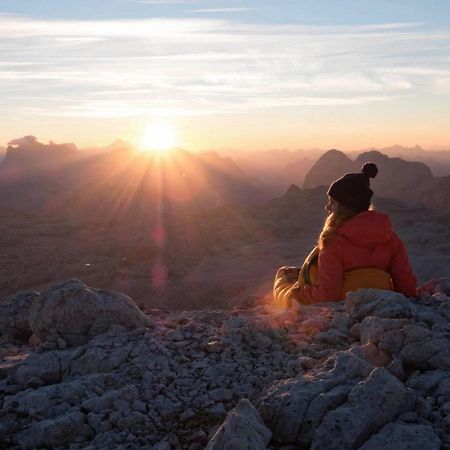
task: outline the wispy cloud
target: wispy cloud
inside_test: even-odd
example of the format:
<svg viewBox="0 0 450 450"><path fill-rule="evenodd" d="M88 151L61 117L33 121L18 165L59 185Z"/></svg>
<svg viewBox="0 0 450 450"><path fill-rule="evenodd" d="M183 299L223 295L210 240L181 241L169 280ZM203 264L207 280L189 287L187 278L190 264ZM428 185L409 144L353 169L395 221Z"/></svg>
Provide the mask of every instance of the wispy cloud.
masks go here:
<svg viewBox="0 0 450 450"><path fill-rule="evenodd" d="M13 114L104 117L120 117L144 114L184 116L208 114L224 114L254 111L260 108L332 105L336 106L369 104L376 102L391 102L413 92L429 95L448 91L450 75L450 60L442 57L450 43L450 33L446 30L436 32L428 30L423 24L410 23L340 26L287 25L248 23L213 18L118 20L48 20L2 15L0 19L0 55L5 64L0 63L0 108Z"/></svg>
<svg viewBox="0 0 450 450"><path fill-rule="evenodd" d="M198 9L190 10L187 12L194 13L233 13L249 11L253 11L255 9L253 8L211 8L207 9Z"/></svg>
<svg viewBox="0 0 450 450"><path fill-rule="evenodd" d="M209 0L132 0L136 3L141 3L157 5L162 5L181 4L203 3Z"/></svg>

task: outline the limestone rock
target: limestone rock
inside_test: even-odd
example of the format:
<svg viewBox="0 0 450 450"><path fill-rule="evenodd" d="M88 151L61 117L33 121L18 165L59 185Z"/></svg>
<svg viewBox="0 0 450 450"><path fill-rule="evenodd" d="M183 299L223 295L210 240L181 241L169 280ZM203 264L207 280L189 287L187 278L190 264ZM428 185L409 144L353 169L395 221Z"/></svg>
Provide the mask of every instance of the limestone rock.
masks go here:
<svg viewBox="0 0 450 450"><path fill-rule="evenodd" d="M384 425L390 422L400 413L409 410L413 407L415 399L413 391L407 389L384 368L376 368L369 377L357 385L349 394L348 403L328 412L315 432L311 447L312 450L327 449L351 449L359 447L374 433L381 429Z"/></svg>
<svg viewBox="0 0 450 450"><path fill-rule="evenodd" d="M242 399L236 406L227 416L224 422L211 439L206 448L208 450L265 450L270 440L272 433L264 424L254 406L247 399Z"/></svg>
<svg viewBox="0 0 450 450"><path fill-rule="evenodd" d="M444 333L435 333L422 327L415 325L404 326L403 331L405 337L403 345L400 355L404 363L414 368L450 369L450 340Z"/></svg>
<svg viewBox="0 0 450 450"><path fill-rule="evenodd" d="M441 447L441 442L430 426L411 424L391 423L382 428L380 432L370 438L359 450L378 450L382 448L384 450L439 450Z"/></svg>
<svg viewBox="0 0 450 450"><path fill-rule="evenodd" d="M37 386L61 382L63 377L64 372L68 370L71 360L80 354L77 350L60 351L31 354L23 363L19 365L13 373L9 377L11 381L21 386Z"/></svg>
<svg viewBox="0 0 450 450"><path fill-rule="evenodd" d="M39 293L34 291L25 291L15 296L9 301L0 305L0 334L11 338L15 338L23 340L27 340L31 336L32 332L30 326L29 321L31 305L39 295Z"/></svg>
<svg viewBox="0 0 450 450"><path fill-rule="evenodd" d="M39 296L33 303L30 316L30 323L32 331L43 341L49 336L57 334L65 340L71 346L83 344L94 336L106 332L113 325L117 324L129 328L152 325L152 320L140 311L130 297L119 293L89 288L82 282L74 279L54 286Z"/></svg>
<svg viewBox="0 0 450 450"><path fill-rule="evenodd" d="M442 448L450 448L450 378L447 364L449 328L444 306L448 301L441 291L415 301L387 291L362 290L348 296L346 301L308 306L294 315L290 310L279 314L269 307L243 308L230 311L164 311L153 315L155 325L148 327L140 321L140 312L133 306L133 320L116 305L122 302L120 294L94 290L74 281L45 294L56 312L41 310L50 317L45 329L45 341L34 351L19 341L9 342L3 354L4 363L11 366L0 381L0 440L5 448L169 448L200 450L210 438L210 448L287 448L339 449L384 445L386 436L392 435L399 448L419 433L424 434L433 446L439 438ZM60 317L70 331L67 336L57 323ZM68 310L80 314L70 324ZM258 407L258 412L246 401L236 404L242 397ZM87 306L88 316L81 314L81 304ZM101 307L96 309L90 304L98 300ZM80 332L85 334L82 344L79 339Z"/></svg>
<svg viewBox="0 0 450 450"><path fill-rule="evenodd" d="M417 313L415 304L399 293L395 292L373 289L360 289L356 291L348 293L346 298L345 305L346 311L354 320L361 321L368 316L375 316L385 318L414 318Z"/></svg>
<svg viewBox="0 0 450 450"><path fill-rule="evenodd" d="M381 337L387 330L395 329L399 329L403 327L407 322L408 324L408 319L399 319L383 318L375 316L366 316L361 323L361 334L360 339L362 344L373 343L377 345Z"/></svg>
<svg viewBox="0 0 450 450"><path fill-rule="evenodd" d="M363 359L357 356L354 352L339 352L330 362L332 366L328 372L324 366L323 372L318 372L313 380L308 377L284 381L275 386L263 397L259 411L265 423L269 426L278 442L289 444L300 442L304 445L308 445L308 435L311 439L310 433L313 423L319 422L329 408L334 408L346 399L346 394L363 378L368 375L373 367ZM306 435L302 435L302 428ZM312 417L318 413L318 417Z"/></svg>
<svg viewBox="0 0 450 450"><path fill-rule="evenodd" d="M75 437L84 436L86 437L92 434L92 430L84 423L84 414L78 411L74 411L52 420L50 419L35 423L30 428L25 430L18 435L17 440L22 449L31 449L46 446L54 448L69 445Z"/></svg>

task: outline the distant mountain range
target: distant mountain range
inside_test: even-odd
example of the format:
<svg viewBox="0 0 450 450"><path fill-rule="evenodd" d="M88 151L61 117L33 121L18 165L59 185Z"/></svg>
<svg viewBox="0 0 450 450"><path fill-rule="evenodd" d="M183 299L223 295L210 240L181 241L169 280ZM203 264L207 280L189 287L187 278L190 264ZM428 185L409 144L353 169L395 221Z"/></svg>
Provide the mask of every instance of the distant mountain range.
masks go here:
<svg viewBox="0 0 450 450"><path fill-rule="evenodd" d="M372 151L378 151L390 157L398 157L408 161L424 162L430 169L434 176L444 176L450 174L450 149L446 151L426 150L417 145L413 147L406 147L398 145L388 147L380 148L371 148L359 151L360 152L348 152L348 155L352 156L358 153L362 153Z"/></svg>
<svg viewBox="0 0 450 450"><path fill-rule="evenodd" d="M273 195L281 195L290 184L307 187L309 182L304 183L309 171L326 151L315 148L306 150L301 149L290 151L286 149L278 149L250 152L228 152L227 154L233 158L239 166L243 168L246 172L260 179L271 191ZM340 152L343 156L355 159L362 154L376 151L392 158L399 158L405 161L425 163L434 176L443 176L450 175L450 151L426 151L419 146L411 147L405 147L398 145L379 149L373 148L358 151ZM333 160L333 164L337 164L334 174L347 171L348 161L343 158L337 158Z"/></svg>
<svg viewBox="0 0 450 450"><path fill-rule="evenodd" d="M318 149L289 151L285 149L236 154L234 159L212 151L194 154L182 149L174 149L166 155L139 153L127 142L119 140L104 148L79 150L74 144L42 144L32 135L9 142L4 160L0 165L0 206L10 207L33 213L56 213L85 218L114 220L125 216L155 216L155 209L160 214L175 210L197 211L230 203L246 205L256 204L283 194L291 183L307 189L327 185L345 173L359 171L365 161L374 161L381 171L372 184L377 195L437 209L450 209L450 176L436 177L426 164L397 157L390 157L374 149L360 154L352 153L354 160L339 150L330 150L320 156ZM450 152L426 152L419 147L409 148L394 146L386 149L389 153L439 157L443 168Z"/></svg>
<svg viewBox="0 0 450 450"><path fill-rule="evenodd" d="M231 203L252 204L266 200L268 195L255 179L249 178L230 158L223 158L213 152L197 155L178 149L161 155L138 153L125 143L117 141L109 147L109 151L88 157L77 149L74 144L40 144L32 135L12 142L8 147L6 156L0 167L0 206L17 208L27 212L50 213L60 213L80 217L117 219L126 216L152 216L175 209L199 210Z"/></svg>
<svg viewBox="0 0 450 450"><path fill-rule="evenodd" d="M370 182L375 193L380 196L399 200L412 205L418 205L436 209L450 210L450 176L435 177L428 166L423 163L407 161L397 157L391 158L378 151L370 151L360 154L354 161L338 150L330 150L320 157L305 178L304 188L309 189L319 186L326 186L344 174L350 172L359 172L363 164L370 161L376 163L379 169L377 177Z"/></svg>

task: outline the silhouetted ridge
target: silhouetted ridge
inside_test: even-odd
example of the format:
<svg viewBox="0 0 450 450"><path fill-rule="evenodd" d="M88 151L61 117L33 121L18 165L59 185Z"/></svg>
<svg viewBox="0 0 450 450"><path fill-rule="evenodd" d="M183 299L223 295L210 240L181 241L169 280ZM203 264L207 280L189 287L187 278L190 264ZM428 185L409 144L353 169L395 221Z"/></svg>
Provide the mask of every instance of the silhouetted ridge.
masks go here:
<svg viewBox="0 0 450 450"><path fill-rule="evenodd" d="M304 188L311 188L323 185L323 186L327 186L333 181L342 176L344 173L351 172L352 164L352 160L342 152L336 149L332 149L323 154L317 161L305 177Z"/></svg>
<svg viewBox="0 0 450 450"><path fill-rule="evenodd" d="M302 192L301 188L294 184L291 184L287 190L284 196L285 197L294 196L298 195Z"/></svg>

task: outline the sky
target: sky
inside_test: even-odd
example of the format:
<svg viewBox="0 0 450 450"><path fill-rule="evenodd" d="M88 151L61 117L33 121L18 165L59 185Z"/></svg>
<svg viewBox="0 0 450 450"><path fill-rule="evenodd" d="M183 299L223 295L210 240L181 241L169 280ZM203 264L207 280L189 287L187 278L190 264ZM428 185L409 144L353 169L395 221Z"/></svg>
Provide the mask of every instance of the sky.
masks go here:
<svg viewBox="0 0 450 450"><path fill-rule="evenodd" d="M450 149L450 2L446 0L371 0L223 1L211 0L0 0L0 145L25 135L33 134L41 141L74 142L80 147L107 145L119 137L137 145L146 128L154 122L168 123L175 130L177 145L190 150L222 149L251 150L273 148L337 148L344 150L400 145Z"/></svg>

